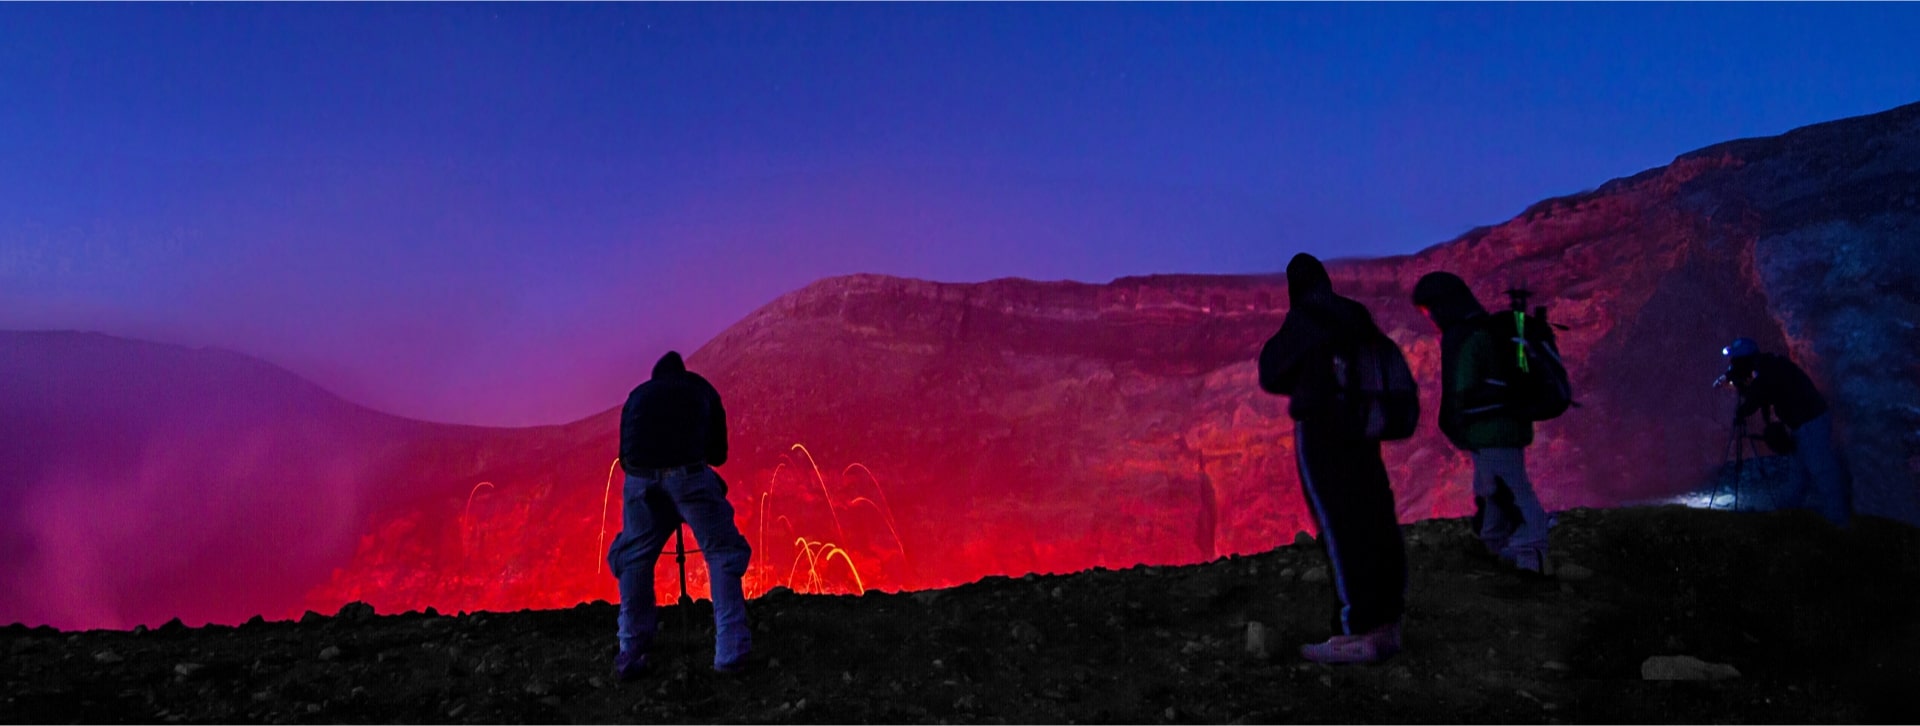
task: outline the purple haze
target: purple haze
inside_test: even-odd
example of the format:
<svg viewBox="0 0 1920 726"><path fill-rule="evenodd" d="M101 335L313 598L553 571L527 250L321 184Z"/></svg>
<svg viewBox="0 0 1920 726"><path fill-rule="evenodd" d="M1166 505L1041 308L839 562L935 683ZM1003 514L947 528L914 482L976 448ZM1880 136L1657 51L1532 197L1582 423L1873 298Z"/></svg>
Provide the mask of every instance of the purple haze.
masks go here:
<svg viewBox="0 0 1920 726"><path fill-rule="evenodd" d="M1276 271L1295 250L1335 256L1404 253L1508 217L1534 201L1662 164L1684 150L1909 103L1920 86L1920 7L1877 5L463 5L54 5L0 6L0 329L75 329L243 351L278 363L359 403L414 418L500 425L564 422L614 405L664 347L690 350L758 305L822 276L868 271L963 282L1005 276L1099 281L1131 273Z"/></svg>

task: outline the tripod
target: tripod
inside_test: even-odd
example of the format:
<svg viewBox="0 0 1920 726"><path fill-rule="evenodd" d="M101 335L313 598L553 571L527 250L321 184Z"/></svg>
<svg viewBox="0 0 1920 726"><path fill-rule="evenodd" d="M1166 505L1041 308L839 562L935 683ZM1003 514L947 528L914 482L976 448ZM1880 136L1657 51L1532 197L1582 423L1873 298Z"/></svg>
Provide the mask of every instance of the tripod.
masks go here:
<svg viewBox="0 0 1920 726"><path fill-rule="evenodd" d="M690 627L689 606L694 602L687 590L686 567L687 554L701 552L697 549L687 550L684 545L684 535L686 527L684 521L676 530L674 534L674 549L675 559L678 571L680 595L676 603L679 614L678 619L683 630Z"/></svg>
<svg viewBox="0 0 1920 726"><path fill-rule="evenodd" d="M1747 417L1736 415L1731 425L1720 476L1708 500L1708 509L1717 509L1723 489L1728 495L1728 509L1738 511L1742 485L1745 478L1746 461L1759 458L1754 441L1762 437L1750 433ZM1731 477L1727 476L1730 469Z"/></svg>

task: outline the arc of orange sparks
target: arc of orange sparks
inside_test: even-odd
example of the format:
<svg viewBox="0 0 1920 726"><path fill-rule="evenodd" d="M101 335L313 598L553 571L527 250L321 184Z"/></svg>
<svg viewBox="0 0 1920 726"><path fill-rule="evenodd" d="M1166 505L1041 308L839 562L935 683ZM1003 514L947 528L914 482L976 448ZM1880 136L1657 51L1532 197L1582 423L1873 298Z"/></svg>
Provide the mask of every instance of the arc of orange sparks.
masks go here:
<svg viewBox="0 0 1920 726"><path fill-rule="evenodd" d="M819 562L824 553L834 546L830 543L824 542L809 542L804 538L799 538L795 543L801 545L801 551L808 563L807 582L806 588L817 593L824 588L824 581L819 572ZM791 584L792 572L788 580Z"/></svg>
<svg viewBox="0 0 1920 726"><path fill-rule="evenodd" d="M770 475L767 490L761 494L758 519L759 534L756 549L763 551L765 532L766 515L768 502L777 484L780 471L787 463L783 461L778 463ZM764 580L766 572L771 566L770 562L763 561L761 565Z"/></svg>
<svg viewBox="0 0 1920 726"><path fill-rule="evenodd" d="M462 522L468 531L465 533L468 537L472 535L472 524L470 516L471 503L479 488L483 486L491 488L497 488L489 481L483 481L476 484L470 490L469 496L463 509ZM463 557L466 543L463 538Z"/></svg>
<svg viewBox="0 0 1920 726"><path fill-rule="evenodd" d="M862 503L867 504L882 516L884 523L888 526L890 533L896 541L904 560L907 556L904 546L893 524L892 520L882 508L872 500L860 495L849 501L849 507Z"/></svg>
<svg viewBox="0 0 1920 726"><path fill-rule="evenodd" d="M808 450L800 443L795 443L789 450L798 449L807 457L820 487L826 500L827 506L835 524L837 537L842 541L846 541L846 537L842 528L825 482L824 477L819 468L817 462Z"/></svg>
<svg viewBox="0 0 1920 726"><path fill-rule="evenodd" d="M794 541L798 551L791 567L788 579L788 587L795 590L793 581L799 575L798 566L801 560L805 559L808 563L807 582L806 588L817 592L823 590L826 582L824 576L820 571L822 564L829 562L837 555L845 563L854 579L858 593L865 593L864 582L850 553L843 548L829 542L812 542L801 536Z"/></svg>
<svg viewBox="0 0 1920 726"><path fill-rule="evenodd" d="M844 549L835 546L828 550L824 559L830 562L834 555L839 555L848 567L855 580L857 590L859 594L864 594L865 588L862 580L855 565L850 556Z"/></svg>
<svg viewBox="0 0 1920 726"><path fill-rule="evenodd" d="M787 579L787 588L802 592L802 588L796 588L793 581L798 573L798 566L802 558L809 559L809 571L813 570L812 562L813 546L805 537L796 538L794 545L798 548Z"/></svg>
<svg viewBox="0 0 1920 726"><path fill-rule="evenodd" d="M913 570L911 560L898 533L896 524L891 507L884 492L884 488L870 468L859 462L853 462L843 472L843 479L855 468L861 469L873 485L880 498L883 517L901 552L904 563L911 573Z"/></svg>
<svg viewBox="0 0 1920 726"><path fill-rule="evenodd" d="M754 547L754 552L762 556L754 558L760 560L759 568L762 572L761 579L765 579L765 571L769 565L765 561L765 551L764 546L765 528L766 506L767 500L771 491L760 493L757 518L758 533Z"/></svg>
<svg viewBox="0 0 1920 726"><path fill-rule="evenodd" d="M600 521L600 530L595 559L596 565L596 574L600 573L600 567L605 558L606 511L610 496L611 485L613 481L614 473L619 467L620 458L616 457L610 466L603 491L603 506Z"/></svg>
<svg viewBox="0 0 1920 726"><path fill-rule="evenodd" d="M483 481L478 483L471 488L463 513L462 520L469 520L471 504L474 496L480 487L496 488L490 481Z"/></svg>

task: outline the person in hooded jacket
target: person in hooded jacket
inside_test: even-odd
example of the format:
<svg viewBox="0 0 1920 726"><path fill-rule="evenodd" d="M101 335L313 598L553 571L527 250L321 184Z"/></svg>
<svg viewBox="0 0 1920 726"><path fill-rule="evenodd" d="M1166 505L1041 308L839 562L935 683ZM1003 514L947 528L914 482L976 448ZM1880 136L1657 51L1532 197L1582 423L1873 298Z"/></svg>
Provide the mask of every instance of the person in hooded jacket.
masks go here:
<svg viewBox="0 0 1920 726"><path fill-rule="evenodd" d="M1525 465L1525 449L1534 439L1532 421L1503 409L1500 386L1488 383L1501 348L1487 311L1461 277L1445 271L1425 274L1416 284L1411 300L1441 331L1442 399L1437 423L1452 445L1470 454L1474 466L1473 483L1476 531L1487 553L1525 572L1540 575L1552 574L1548 551L1549 519L1535 492Z"/></svg>
<svg viewBox="0 0 1920 726"><path fill-rule="evenodd" d="M619 585L618 646L613 675L622 682L639 677L648 667L649 652L657 630L654 572L660 553L683 522L690 526L708 567L716 628L714 670L731 675L745 670L751 645L742 581L752 552L736 526L725 483L711 467L725 464L728 454L725 414L718 391L703 377L687 370L679 353L670 351L656 363L650 380L633 389L622 410L618 463L625 472L623 528L608 550L607 561Z"/></svg>
<svg viewBox="0 0 1920 726"><path fill-rule="evenodd" d="M1387 658L1400 651L1407 576L1405 551L1390 482L1381 455L1381 444L1354 431L1344 417L1333 357L1350 357L1360 344L1382 334L1367 309L1357 301L1336 295L1323 264L1304 252L1293 257L1287 268L1289 309L1278 332L1264 346L1259 357L1259 380L1263 391L1289 397L1288 414L1294 421L1294 448L1303 495L1320 528L1319 542L1329 559L1338 606L1332 618L1333 636L1323 642L1301 646L1302 656L1320 663L1367 663Z"/></svg>
<svg viewBox="0 0 1920 726"><path fill-rule="evenodd" d="M1792 466L1788 486L1780 499L1790 507L1811 507L1836 526L1848 526L1852 513L1851 478L1834 445L1832 419L1827 402L1807 373L1786 356L1762 352L1754 339L1740 337L1721 350L1729 365L1721 380L1733 385L1741 395L1735 416L1738 422L1764 409L1790 431Z"/></svg>

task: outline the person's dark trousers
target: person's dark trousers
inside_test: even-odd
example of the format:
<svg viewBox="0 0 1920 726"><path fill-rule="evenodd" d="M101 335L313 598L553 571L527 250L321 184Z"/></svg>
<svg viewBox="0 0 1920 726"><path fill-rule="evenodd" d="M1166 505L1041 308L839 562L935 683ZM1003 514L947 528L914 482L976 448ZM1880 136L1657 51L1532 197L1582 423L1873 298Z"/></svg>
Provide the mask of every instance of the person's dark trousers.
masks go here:
<svg viewBox="0 0 1920 726"><path fill-rule="evenodd" d="M1295 422L1296 458L1304 495L1321 529L1320 542L1331 563L1332 580L1339 603L1333 625L1335 634L1356 635L1399 621L1404 613L1407 576L1405 550L1389 479L1380 453L1380 443L1346 435L1309 422Z"/></svg>
<svg viewBox="0 0 1920 726"><path fill-rule="evenodd" d="M618 614L618 641L620 652L648 653L657 634L658 618L655 600L655 565L665 545L684 522L692 528L696 543L707 562L716 628L715 668L720 669L736 666L751 652L751 638L741 580L750 562L751 548L736 526L734 509L726 498L726 487L719 474L703 464L625 476L623 528L610 547L607 559L621 596Z"/></svg>
<svg viewBox="0 0 1920 726"><path fill-rule="evenodd" d="M1851 478L1833 443L1831 414L1822 414L1793 430L1794 449L1788 487L1783 499L1791 506L1811 508L1837 526L1848 526L1852 512L1852 493Z"/></svg>

